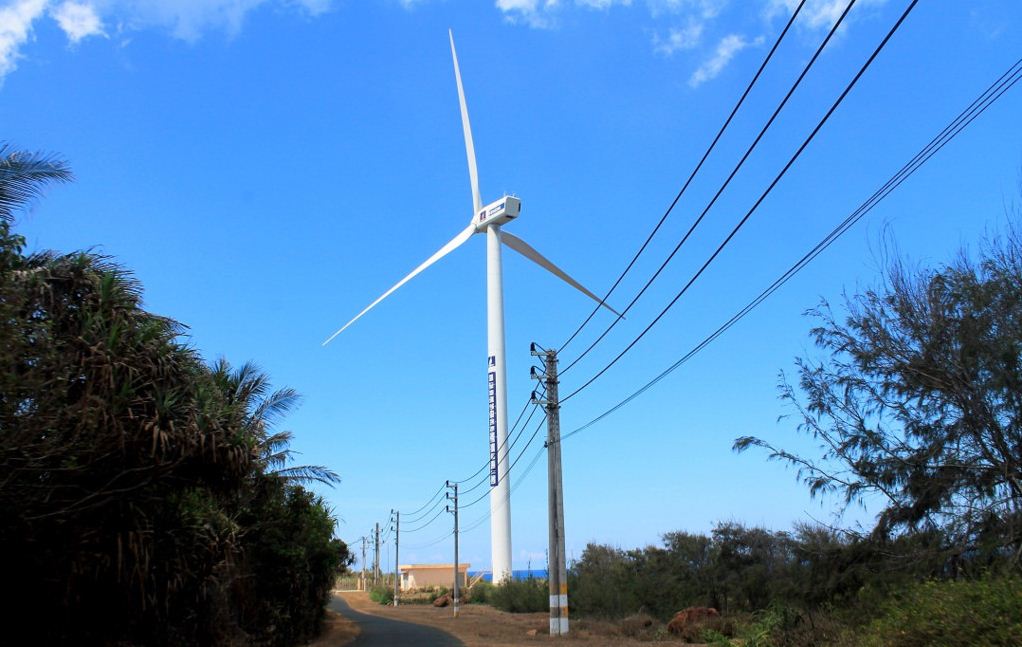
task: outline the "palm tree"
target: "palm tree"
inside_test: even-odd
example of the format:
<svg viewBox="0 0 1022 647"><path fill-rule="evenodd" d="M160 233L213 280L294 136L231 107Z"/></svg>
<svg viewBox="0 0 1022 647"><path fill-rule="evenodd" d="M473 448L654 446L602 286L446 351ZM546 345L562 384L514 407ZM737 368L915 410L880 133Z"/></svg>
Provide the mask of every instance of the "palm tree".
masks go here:
<svg viewBox="0 0 1022 647"><path fill-rule="evenodd" d="M300 395L292 388L284 388L272 391L268 375L251 362L246 363L234 370L225 358L221 358L210 367L211 373L233 415L240 419L241 426L255 442L258 455L257 461L266 472L288 481L305 483L315 481L332 486L340 481L339 475L324 466L314 465L288 466L294 452L288 448L293 436L291 431L274 431L275 426L300 402Z"/></svg>
<svg viewBox="0 0 1022 647"><path fill-rule="evenodd" d="M51 155L13 150L9 144L3 142L0 146L0 222L10 223L16 210L41 195L43 186L49 182L68 182L74 178L65 161Z"/></svg>

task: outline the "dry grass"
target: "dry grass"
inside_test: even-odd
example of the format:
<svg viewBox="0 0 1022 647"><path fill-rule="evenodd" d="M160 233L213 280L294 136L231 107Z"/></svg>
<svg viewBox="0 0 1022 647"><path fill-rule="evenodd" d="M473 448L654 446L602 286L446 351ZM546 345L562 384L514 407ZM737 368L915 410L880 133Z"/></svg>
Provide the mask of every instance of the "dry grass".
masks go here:
<svg viewBox="0 0 1022 647"><path fill-rule="evenodd" d="M676 642L669 634L654 636L653 631L638 632L645 640L627 635L628 629L617 623L592 620L572 620L572 631L564 638L548 636L548 613L511 614L480 604L462 606L459 618L453 618L451 607L437 608L430 605L405 605L397 607L385 607L371 601L365 592L342 592L342 597L357 611L439 628L454 635L469 647L502 647L533 646L537 644L576 644L597 647L615 647L621 645L644 645L655 639Z"/></svg>

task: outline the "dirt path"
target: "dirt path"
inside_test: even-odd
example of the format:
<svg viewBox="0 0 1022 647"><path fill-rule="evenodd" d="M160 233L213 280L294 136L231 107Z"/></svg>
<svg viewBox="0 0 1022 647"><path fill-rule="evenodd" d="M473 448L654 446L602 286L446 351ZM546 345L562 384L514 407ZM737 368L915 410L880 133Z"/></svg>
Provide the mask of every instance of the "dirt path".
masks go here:
<svg viewBox="0 0 1022 647"><path fill-rule="evenodd" d="M462 606L459 618L454 619L450 608L436 608L430 605L409 604L396 607L379 605L369 599L365 592L344 592L339 596L358 612L437 628L457 637L465 647L504 647L535 646L539 644L556 645L583 645L597 647L637 646L650 644L618 634L609 624L583 621L574 622L571 633L564 638L548 636L548 613L512 614L497 610L487 605L476 604ZM357 641L353 647L362 645Z"/></svg>
<svg viewBox="0 0 1022 647"><path fill-rule="evenodd" d="M381 616L377 614L360 613L352 609L345 597L335 596L328 608L357 623L360 632L355 639L342 644L354 647L465 647L462 642L450 634L433 627Z"/></svg>

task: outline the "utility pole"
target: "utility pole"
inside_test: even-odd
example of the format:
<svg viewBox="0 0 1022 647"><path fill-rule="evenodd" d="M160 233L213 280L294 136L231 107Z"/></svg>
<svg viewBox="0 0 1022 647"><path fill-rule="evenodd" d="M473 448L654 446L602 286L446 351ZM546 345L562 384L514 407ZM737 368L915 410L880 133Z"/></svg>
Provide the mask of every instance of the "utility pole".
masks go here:
<svg viewBox="0 0 1022 647"><path fill-rule="evenodd" d="M550 602L549 632L551 636L567 635L569 630L569 615L565 551L564 518L558 390L557 355L555 350L546 350L533 343L530 350L532 355L544 358L542 374L537 373L534 366L531 372L532 378L542 381L546 388L545 398L541 399L533 392L533 402L544 406L547 414L548 435L545 444L548 454L548 535L549 539L548 558L548 578Z"/></svg>
<svg viewBox="0 0 1022 647"><path fill-rule="evenodd" d="M379 578L379 569L380 561L379 557L380 543L380 536L379 525L378 521L375 525L375 532L374 539L375 543L374 552L373 581L374 586L377 585Z"/></svg>
<svg viewBox="0 0 1022 647"><path fill-rule="evenodd" d="M394 576L394 595L393 604L397 608L399 597L399 581L400 577L399 560L399 545L400 523L400 512L392 510L393 519L395 523L393 527L395 532L395 553Z"/></svg>
<svg viewBox="0 0 1022 647"><path fill-rule="evenodd" d="M453 617L457 618L459 613L459 521L458 498L458 484L447 481L446 486L453 489L453 497L451 492L446 493L447 498L453 502L453 511L449 504L446 508L448 512L453 512L454 522L454 565L453 602Z"/></svg>
<svg viewBox="0 0 1022 647"><path fill-rule="evenodd" d="M362 547L362 570L361 585L360 589L365 592L366 588L366 547L367 537L362 535L361 539Z"/></svg>

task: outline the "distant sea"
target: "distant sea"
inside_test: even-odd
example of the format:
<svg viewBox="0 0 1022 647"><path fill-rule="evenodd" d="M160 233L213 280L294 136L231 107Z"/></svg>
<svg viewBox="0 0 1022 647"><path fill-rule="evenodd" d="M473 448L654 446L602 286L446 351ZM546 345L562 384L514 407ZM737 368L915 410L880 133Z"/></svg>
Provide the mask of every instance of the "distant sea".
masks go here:
<svg viewBox="0 0 1022 647"><path fill-rule="evenodd" d="M512 570L512 578L516 580L525 580L530 577L537 579L545 579L549 576L547 569L533 569L529 570L523 569L521 570ZM492 573L486 572L483 576L483 581L492 582ZM475 578L480 572L478 571L473 572L471 571L467 574L470 580Z"/></svg>

